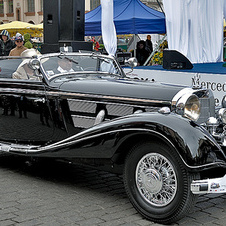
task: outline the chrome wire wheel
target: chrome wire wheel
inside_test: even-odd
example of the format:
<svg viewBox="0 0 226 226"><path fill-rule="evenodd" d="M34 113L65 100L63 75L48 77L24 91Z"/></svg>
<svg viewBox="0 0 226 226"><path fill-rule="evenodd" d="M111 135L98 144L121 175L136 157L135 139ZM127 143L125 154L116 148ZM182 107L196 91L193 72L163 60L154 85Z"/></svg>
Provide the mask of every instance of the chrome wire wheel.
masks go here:
<svg viewBox="0 0 226 226"><path fill-rule="evenodd" d="M144 156L140 160L137 165L136 170L136 185L140 194L146 201L154 206L161 207L168 205L174 198L177 191L177 179L176 174L174 168L168 159L162 155L158 153L149 153Z"/></svg>
<svg viewBox="0 0 226 226"><path fill-rule="evenodd" d="M178 154L176 149L166 143L159 141L141 141L139 143L132 147L126 158L123 178L126 191L131 202L136 209L146 218L157 223L166 224L174 223L186 215L194 205L198 196L193 194L190 189L190 185L192 180L200 178L199 174L191 173L186 169L182 160Z"/></svg>

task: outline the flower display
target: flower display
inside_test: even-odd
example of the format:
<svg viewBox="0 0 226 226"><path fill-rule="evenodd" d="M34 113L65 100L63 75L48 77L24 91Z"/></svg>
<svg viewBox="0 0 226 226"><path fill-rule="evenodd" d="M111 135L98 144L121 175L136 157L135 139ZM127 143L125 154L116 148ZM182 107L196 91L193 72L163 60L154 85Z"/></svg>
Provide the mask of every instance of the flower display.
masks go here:
<svg viewBox="0 0 226 226"><path fill-rule="evenodd" d="M151 61L152 61L152 65L162 65L163 63L163 52L156 52L153 57Z"/></svg>
<svg viewBox="0 0 226 226"><path fill-rule="evenodd" d="M168 48L168 44L167 40L165 40L159 45L159 49L160 50L156 51L151 60L151 65L162 65L163 63L163 50L167 48Z"/></svg>
<svg viewBox="0 0 226 226"><path fill-rule="evenodd" d="M163 49L161 50L168 48L168 44L167 40L165 40L159 45L160 49Z"/></svg>

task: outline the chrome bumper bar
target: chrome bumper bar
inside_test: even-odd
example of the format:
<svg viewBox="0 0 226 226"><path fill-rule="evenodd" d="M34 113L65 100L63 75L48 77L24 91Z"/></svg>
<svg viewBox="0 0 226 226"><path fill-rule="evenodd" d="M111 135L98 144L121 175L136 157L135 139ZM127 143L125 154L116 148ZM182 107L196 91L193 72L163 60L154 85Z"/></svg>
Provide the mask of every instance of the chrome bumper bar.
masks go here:
<svg viewBox="0 0 226 226"><path fill-rule="evenodd" d="M208 179L198 180L192 181L191 186L191 190L193 194L202 194L219 193L226 193L226 175L222 176L224 177L218 178Z"/></svg>

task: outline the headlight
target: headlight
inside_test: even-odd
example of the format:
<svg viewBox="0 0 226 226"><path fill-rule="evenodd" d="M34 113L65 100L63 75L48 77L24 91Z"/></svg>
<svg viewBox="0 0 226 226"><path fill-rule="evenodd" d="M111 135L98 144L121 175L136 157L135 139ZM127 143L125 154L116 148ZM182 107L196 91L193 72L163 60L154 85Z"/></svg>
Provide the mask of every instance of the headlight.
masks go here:
<svg viewBox="0 0 226 226"><path fill-rule="evenodd" d="M177 102L175 106L176 109L175 109L177 113L190 119L194 121L197 121L200 115L200 103L199 99L195 94L187 93L188 94L184 94Z"/></svg>
<svg viewBox="0 0 226 226"><path fill-rule="evenodd" d="M219 118L221 119L224 124L226 124L226 108L221 108L218 113L219 114Z"/></svg>

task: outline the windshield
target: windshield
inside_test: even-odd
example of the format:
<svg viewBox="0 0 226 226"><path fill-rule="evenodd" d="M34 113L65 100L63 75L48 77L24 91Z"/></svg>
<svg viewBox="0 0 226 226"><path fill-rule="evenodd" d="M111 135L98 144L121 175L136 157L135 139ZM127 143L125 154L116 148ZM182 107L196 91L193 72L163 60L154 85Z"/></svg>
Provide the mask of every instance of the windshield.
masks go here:
<svg viewBox="0 0 226 226"><path fill-rule="evenodd" d="M83 74L94 73L98 74L103 73L108 73L112 75L121 76L121 73L119 67L114 60L115 59L105 57L103 56L91 54L84 55L80 54L74 55L68 55L64 55L50 56L42 58L41 59L41 64L45 74L47 75L47 78L51 78L64 74L73 74L81 76Z"/></svg>
<svg viewBox="0 0 226 226"><path fill-rule="evenodd" d="M0 78L12 78L13 73L18 69L19 65L21 65L22 61L22 59L9 59L11 60L5 59L1 59L0 62Z"/></svg>

